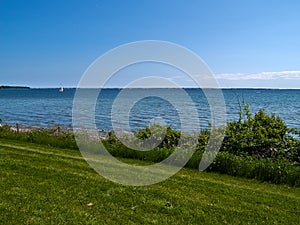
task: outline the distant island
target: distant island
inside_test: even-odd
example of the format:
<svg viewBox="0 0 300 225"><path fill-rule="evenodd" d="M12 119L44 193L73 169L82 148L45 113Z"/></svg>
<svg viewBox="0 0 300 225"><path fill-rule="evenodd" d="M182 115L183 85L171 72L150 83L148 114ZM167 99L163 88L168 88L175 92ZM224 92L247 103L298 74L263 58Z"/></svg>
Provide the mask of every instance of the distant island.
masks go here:
<svg viewBox="0 0 300 225"><path fill-rule="evenodd" d="M30 89L30 87L24 86L6 86L2 85L1 87L0 85L0 89Z"/></svg>

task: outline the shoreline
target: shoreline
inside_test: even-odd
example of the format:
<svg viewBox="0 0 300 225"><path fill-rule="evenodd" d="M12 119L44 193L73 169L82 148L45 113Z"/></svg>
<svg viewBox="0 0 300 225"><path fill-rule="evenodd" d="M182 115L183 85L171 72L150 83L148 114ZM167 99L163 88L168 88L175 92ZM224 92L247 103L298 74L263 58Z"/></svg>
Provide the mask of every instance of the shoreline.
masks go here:
<svg viewBox="0 0 300 225"><path fill-rule="evenodd" d="M73 128L67 128L59 125L51 127L46 127L48 128L42 127L29 127L31 126L25 127L21 126L17 124L13 126L13 125L6 124L2 124L0 127L7 125L9 126L11 131L18 133L27 133L25 132L44 130L50 131L54 134L58 134L63 132L66 133L70 133L74 134L74 132ZM105 139L107 138L109 133L112 130L108 130L98 129L98 137L101 139Z"/></svg>

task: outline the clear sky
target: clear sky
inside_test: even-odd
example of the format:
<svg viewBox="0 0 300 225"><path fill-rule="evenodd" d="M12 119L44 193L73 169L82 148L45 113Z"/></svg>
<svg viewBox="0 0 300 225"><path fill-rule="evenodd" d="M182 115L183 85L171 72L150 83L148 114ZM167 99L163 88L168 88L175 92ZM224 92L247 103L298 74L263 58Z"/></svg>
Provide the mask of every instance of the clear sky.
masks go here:
<svg viewBox="0 0 300 225"><path fill-rule="evenodd" d="M86 69L95 59L109 50L119 45L134 41L145 40L161 40L173 42L186 47L198 54L209 66L216 76L221 86L226 87L257 87L300 88L300 1L264 0L209 0L205 1L197 0L184 1L158 0L117 1L113 0L19 0L0 0L0 84L11 85L27 85L33 87L56 87L62 85L68 87L75 87ZM181 81L183 85L190 86L178 74L169 74L171 79ZM120 86L125 79L117 79L111 85Z"/></svg>

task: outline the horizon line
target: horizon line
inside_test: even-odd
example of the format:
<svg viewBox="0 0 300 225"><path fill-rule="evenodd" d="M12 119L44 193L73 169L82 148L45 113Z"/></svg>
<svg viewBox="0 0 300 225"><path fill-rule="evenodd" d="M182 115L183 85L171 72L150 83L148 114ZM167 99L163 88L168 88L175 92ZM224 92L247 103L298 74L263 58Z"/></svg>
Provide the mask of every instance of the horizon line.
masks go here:
<svg viewBox="0 0 300 225"><path fill-rule="evenodd" d="M291 87L292 88L284 87L218 87L220 88L212 87L187 87L189 86L183 87L139 87L129 87L131 88L125 87L101 87L103 88L97 87L78 87L70 86L68 87L64 87L64 89L108 89L152 89L196 89L260 89L279 90L300 90L300 86L299 88L295 88ZM58 89L61 87L60 86L40 87L35 87L25 86L28 87L31 89Z"/></svg>

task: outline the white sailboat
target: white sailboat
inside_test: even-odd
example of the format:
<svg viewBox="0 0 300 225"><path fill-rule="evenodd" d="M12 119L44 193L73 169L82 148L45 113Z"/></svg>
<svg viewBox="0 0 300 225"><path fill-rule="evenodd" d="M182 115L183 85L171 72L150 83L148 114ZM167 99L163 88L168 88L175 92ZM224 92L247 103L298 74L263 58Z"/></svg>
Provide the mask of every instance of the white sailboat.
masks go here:
<svg viewBox="0 0 300 225"><path fill-rule="evenodd" d="M64 90L63 86L62 88L61 86L59 89L59 92L63 92Z"/></svg>

